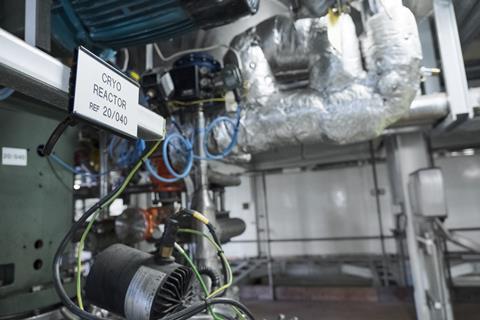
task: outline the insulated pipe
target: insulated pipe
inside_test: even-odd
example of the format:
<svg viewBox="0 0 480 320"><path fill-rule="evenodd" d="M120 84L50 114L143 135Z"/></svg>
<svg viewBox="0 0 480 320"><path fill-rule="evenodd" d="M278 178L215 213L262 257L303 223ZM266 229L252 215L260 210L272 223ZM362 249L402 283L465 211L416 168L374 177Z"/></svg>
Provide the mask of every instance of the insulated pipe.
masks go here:
<svg viewBox="0 0 480 320"><path fill-rule="evenodd" d="M221 218L217 220L220 242L223 243L229 242L231 238L238 236L244 233L246 229L246 223L242 219L238 218Z"/></svg>
<svg viewBox="0 0 480 320"><path fill-rule="evenodd" d="M411 106L409 112L391 127L403 127L413 125L433 124L448 115L449 111L449 103L447 95L444 93L434 93L436 94L424 95L416 97ZM474 88L469 90L469 100L472 106L480 106L480 88Z"/></svg>
<svg viewBox="0 0 480 320"><path fill-rule="evenodd" d="M209 169L208 172L208 180L210 185L213 185L223 187L238 186L241 184L241 180L239 176L229 175L230 174L225 174Z"/></svg>
<svg viewBox="0 0 480 320"><path fill-rule="evenodd" d="M413 102L407 115L403 116L400 120L390 127L402 127L412 125L430 124L442 119L449 113L449 107L447 95L444 93L436 93L434 94L426 95L417 97Z"/></svg>
<svg viewBox="0 0 480 320"><path fill-rule="evenodd" d="M257 153L283 146L323 142L343 144L365 141L379 136L383 130L406 115L417 91L420 80L421 49L417 27L413 14L406 8L398 4L395 8L389 8L367 18L365 25L366 34L361 37L361 46L367 69L362 71L360 55L351 54L358 50L358 39L350 18L344 14L332 24L326 17L318 19L303 19L295 22L284 17L278 17L265 21L235 38L231 44L238 54L243 75L248 84L247 93L239 127L237 155ZM289 91L281 91L275 77L275 70L284 71L290 65L294 68L305 65L305 61L309 67L309 88ZM214 133L216 147L221 151L231 140L231 132L227 126L218 126ZM231 59L232 55L227 55L226 60Z"/></svg>
<svg viewBox="0 0 480 320"><path fill-rule="evenodd" d="M205 215L212 225L216 227L216 208L210 195L208 187L209 187L208 176L208 165L203 147L205 136L204 134L197 134L195 140L195 153L199 156L196 160L195 173L195 189L192 198L191 208ZM214 269L218 268L217 252L205 238L200 236L196 236L195 259L200 266L208 267ZM198 107L196 114L196 128L197 132L204 132L205 126L205 116L203 107ZM209 232L203 223L197 222L195 225L195 229L205 233Z"/></svg>

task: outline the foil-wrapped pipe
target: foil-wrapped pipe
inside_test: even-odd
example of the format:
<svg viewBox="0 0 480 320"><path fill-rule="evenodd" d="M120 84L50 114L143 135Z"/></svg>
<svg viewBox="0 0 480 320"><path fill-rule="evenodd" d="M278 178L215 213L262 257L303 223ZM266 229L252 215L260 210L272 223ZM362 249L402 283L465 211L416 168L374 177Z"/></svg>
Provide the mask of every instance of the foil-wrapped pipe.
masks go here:
<svg viewBox="0 0 480 320"><path fill-rule="evenodd" d="M393 10L382 10L366 19L365 32L360 38L362 53L365 61L366 71L362 68L359 42L351 18L344 14L333 22L335 28L339 22L347 25L338 32L329 35L332 25L331 16L294 21L276 17L266 21L238 36L232 41L232 45L238 53L237 58L248 87L239 127L237 154L256 153L287 145L326 142L345 144L371 139L381 134L384 129L408 113L410 105L416 94L420 79L421 48L415 18L407 8L399 5ZM293 70L307 66L309 84L307 88L283 92L274 72L287 69ZM219 126L214 133L212 148L223 149L230 143L232 134L230 126Z"/></svg>
<svg viewBox="0 0 480 320"><path fill-rule="evenodd" d="M239 176L232 175L228 174L224 174L222 173L209 168L208 173L208 178L210 185L213 185L219 187L227 187L238 186L241 184L241 180Z"/></svg>
<svg viewBox="0 0 480 320"><path fill-rule="evenodd" d="M299 0L299 6L297 14L300 17L320 17L326 14L329 8L334 5L337 4L337 0Z"/></svg>

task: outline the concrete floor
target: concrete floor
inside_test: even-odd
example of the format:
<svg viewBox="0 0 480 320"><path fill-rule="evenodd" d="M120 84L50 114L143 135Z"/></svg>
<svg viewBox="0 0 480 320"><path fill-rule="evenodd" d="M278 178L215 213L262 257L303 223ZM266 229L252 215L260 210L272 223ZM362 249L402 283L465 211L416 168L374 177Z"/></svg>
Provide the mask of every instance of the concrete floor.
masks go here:
<svg viewBox="0 0 480 320"><path fill-rule="evenodd" d="M279 314L285 315L285 320L290 320L296 317L300 320L394 320L415 320L414 312L412 306L406 304L394 303L352 302L297 302L279 301L275 302L265 301L251 301L245 303L255 315L257 320L279 320ZM455 316L457 320L478 320L480 312L480 305L457 305L455 308Z"/></svg>

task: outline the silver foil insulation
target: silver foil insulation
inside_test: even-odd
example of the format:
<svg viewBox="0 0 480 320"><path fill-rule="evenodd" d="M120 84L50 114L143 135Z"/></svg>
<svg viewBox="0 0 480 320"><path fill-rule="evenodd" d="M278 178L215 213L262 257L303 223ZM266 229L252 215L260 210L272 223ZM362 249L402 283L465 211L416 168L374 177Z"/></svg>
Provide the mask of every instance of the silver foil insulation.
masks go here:
<svg viewBox="0 0 480 320"><path fill-rule="evenodd" d="M336 18L334 29L329 26L331 15L320 18L306 18L294 21L284 17L276 17L269 19L239 35L231 42L236 54L226 56L226 60L234 58L241 69L247 85L239 127L238 145L235 151L237 156L247 153L252 154L288 145L327 142L338 144L352 143L375 138L388 126L394 123L407 113L417 91L420 80L421 47L415 19L412 13L402 5L387 11L383 10L365 20L364 33L358 38L352 18L345 13ZM220 126L215 130L211 144L213 149L222 150L230 143L233 129L229 126Z"/></svg>

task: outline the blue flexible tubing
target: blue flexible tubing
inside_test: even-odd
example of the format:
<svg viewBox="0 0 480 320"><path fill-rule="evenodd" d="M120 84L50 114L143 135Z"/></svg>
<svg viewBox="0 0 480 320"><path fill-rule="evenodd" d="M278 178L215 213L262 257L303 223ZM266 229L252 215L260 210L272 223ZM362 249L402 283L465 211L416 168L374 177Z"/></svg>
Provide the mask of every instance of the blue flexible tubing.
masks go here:
<svg viewBox="0 0 480 320"><path fill-rule="evenodd" d="M95 173L85 172L81 170L76 169L68 164L62 159L56 155L52 153L49 157L51 158L58 164L68 171L69 171L74 174L80 174L78 175L97 177L110 173L110 171L105 172L101 173Z"/></svg>
<svg viewBox="0 0 480 320"><path fill-rule="evenodd" d="M113 136L108 146L108 151L110 158L114 161L118 167L123 168L131 166L133 164L141 157L143 150L140 146L140 140L138 140L134 148L130 149L127 141L115 136Z"/></svg>
<svg viewBox="0 0 480 320"><path fill-rule="evenodd" d="M173 133L168 135L163 143L162 149L162 153L163 161L169 173L175 177L171 178L167 178L160 176L153 166L149 159L145 161L146 168L153 177L158 180L162 182L170 183L178 181L185 178L189 175L191 170L193 166L194 159L192 146L189 140L177 133ZM181 173L177 173L172 166L168 157L168 148L170 144L173 139L178 139L188 152L187 163L184 169ZM142 147L145 148L145 143L142 139Z"/></svg>
<svg viewBox="0 0 480 320"><path fill-rule="evenodd" d="M224 158L229 155L237 144L238 140L238 130L240 122L241 109L239 106L237 109L237 116L235 120L231 118L224 116L218 117L211 122L207 127L205 131L204 150L207 160L219 160ZM230 143L221 153L217 154L210 153L208 149L208 138L213 130L219 123L224 122L230 124L234 128L233 131L232 139Z"/></svg>
<svg viewBox="0 0 480 320"><path fill-rule="evenodd" d="M4 100L11 96L15 91L14 89L4 87L6 88L0 88L0 101Z"/></svg>

